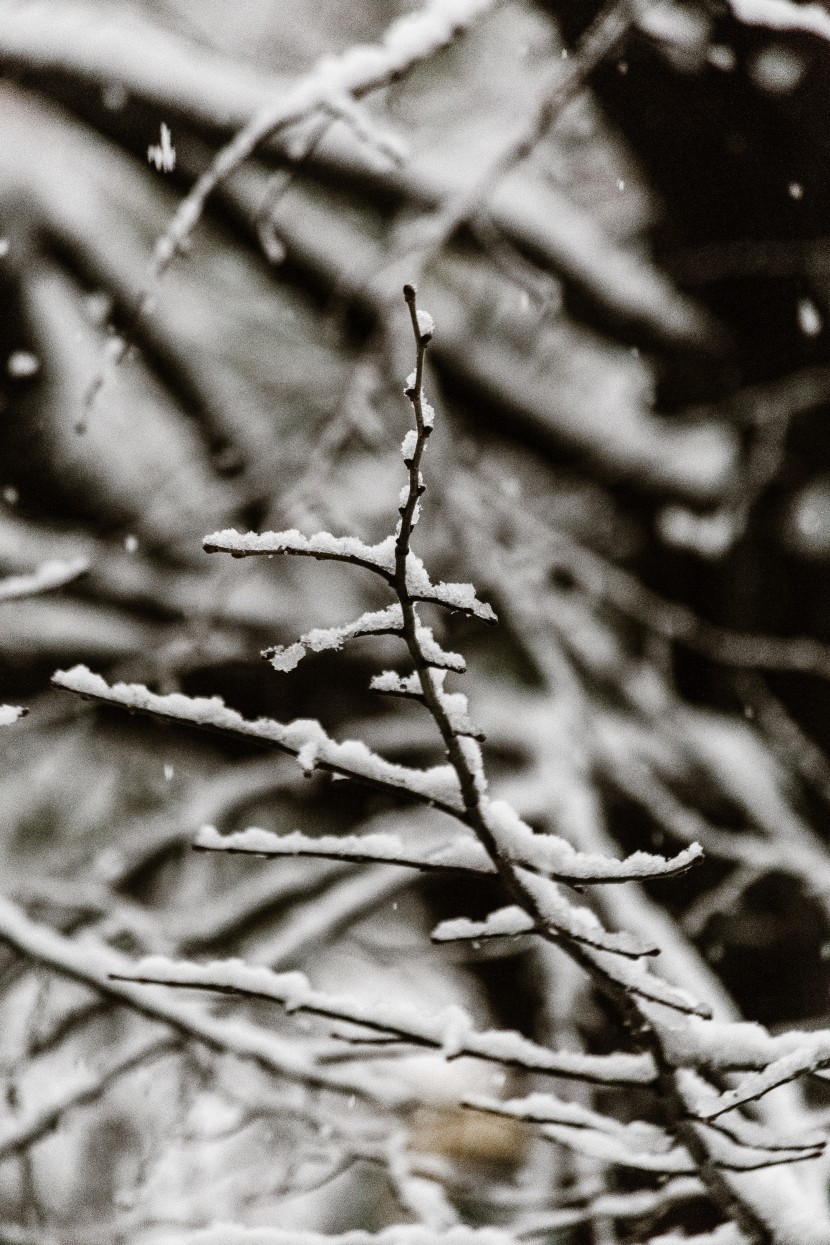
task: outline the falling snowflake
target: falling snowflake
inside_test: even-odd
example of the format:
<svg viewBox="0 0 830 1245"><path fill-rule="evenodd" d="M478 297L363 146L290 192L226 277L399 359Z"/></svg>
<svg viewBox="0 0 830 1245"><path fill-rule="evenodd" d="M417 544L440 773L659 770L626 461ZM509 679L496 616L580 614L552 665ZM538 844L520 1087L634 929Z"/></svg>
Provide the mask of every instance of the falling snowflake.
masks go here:
<svg viewBox="0 0 830 1245"><path fill-rule="evenodd" d="M147 152L148 161L154 164L158 171L171 172L176 167L176 151L172 143L171 134L168 126L162 122L160 129L160 142L149 146Z"/></svg>

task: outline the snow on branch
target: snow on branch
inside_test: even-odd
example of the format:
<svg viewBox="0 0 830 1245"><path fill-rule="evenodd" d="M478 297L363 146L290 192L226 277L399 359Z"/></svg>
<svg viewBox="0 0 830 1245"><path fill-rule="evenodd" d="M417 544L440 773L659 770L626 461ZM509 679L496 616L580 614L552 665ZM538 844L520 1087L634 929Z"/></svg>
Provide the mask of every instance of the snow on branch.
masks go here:
<svg viewBox="0 0 830 1245"><path fill-rule="evenodd" d="M736 18L745 24L779 30L802 31L830 41L830 15L822 5L815 3L795 3L790 0L730 0L730 6Z"/></svg>
<svg viewBox="0 0 830 1245"><path fill-rule="evenodd" d="M474 1228L462 1225L439 1229L420 1224L393 1225L378 1232L357 1230L338 1235L330 1235L302 1229L283 1229L268 1227L247 1227L230 1224L218 1224L186 1232L177 1231L174 1237L158 1238L158 1245L517 1245L517 1238L501 1229L490 1227Z"/></svg>
<svg viewBox="0 0 830 1245"><path fill-rule="evenodd" d="M0 1163L11 1155L23 1151L55 1128L65 1114L73 1108L87 1103L100 1097L114 1080L176 1048L176 1043L168 1037L144 1042L122 1055L103 1072L84 1069L72 1075L49 1093L39 1102L0 1127Z"/></svg>
<svg viewBox="0 0 830 1245"><path fill-rule="evenodd" d="M372 546L352 536L335 536L328 532L319 532L307 537L294 528L278 532L242 533L232 529L225 529L206 536L203 541L203 549L209 553L225 552L234 557L292 555L344 562L372 571L391 583L395 570L395 539L392 535ZM468 614L490 624L496 624L497 618L491 606L479 600L472 585L468 583L442 582L433 585L421 559L409 550L406 566L406 584L410 599L441 605L453 611Z"/></svg>
<svg viewBox="0 0 830 1245"><path fill-rule="evenodd" d="M684 1233L673 1232L650 1238L648 1245L750 1245L749 1239L734 1223L724 1223L711 1232L689 1236Z"/></svg>
<svg viewBox="0 0 830 1245"><path fill-rule="evenodd" d="M339 115L345 102L359 99L397 79L450 44L494 6L495 0L428 0L420 10L395 19L377 44L355 46L336 56L324 56L295 86L265 105L219 152L179 205L168 227L155 243L144 287L137 301L133 320L138 321L146 310L157 282L170 267L176 256L184 252L213 192L240 168L265 140L321 112ZM114 347L88 389L87 404L93 403L104 384L110 364L122 362L130 343L123 337L115 340Z"/></svg>
<svg viewBox="0 0 830 1245"><path fill-rule="evenodd" d="M25 707L6 704L0 704L0 727L12 725L30 711Z"/></svg>
<svg viewBox="0 0 830 1245"><path fill-rule="evenodd" d="M668 858L640 851L620 861L603 855L577 852L565 839L555 835L535 833L506 801L488 800L482 807L484 817L502 856L509 861L559 881L587 884L608 883L676 876L684 873L702 859L703 851L698 843L693 843L674 857Z"/></svg>
<svg viewBox="0 0 830 1245"><path fill-rule="evenodd" d="M337 742L331 739L317 721L302 719L285 724L267 718L248 719L226 706L220 697L190 697L180 693L157 695L141 684L109 683L80 664L67 671L56 671L51 680L55 686L102 703L192 726L224 732L253 741L272 745L297 757L306 773L318 768L358 781L408 795L457 816L463 812L456 774L449 765L419 770L385 761L360 741Z"/></svg>
<svg viewBox="0 0 830 1245"><path fill-rule="evenodd" d="M746 1076L737 1087L724 1092L707 1105L698 1109L703 1119L713 1120L725 1113L757 1100L778 1087L786 1084L804 1075L818 1073L830 1067L830 1041L826 1032L801 1035L801 1041L797 1049L767 1065L764 1069Z"/></svg>
<svg viewBox="0 0 830 1245"><path fill-rule="evenodd" d="M208 990L279 1002L289 1011L303 1011L396 1037L412 1045L441 1051L448 1057L468 1056L547 1074L605 1084L648 1084L654 1078L654 1067L649 1056L623 1053L601 1056L551 1051L507 1030L476 1032L469 1016L456 1006L430 1017L418 1006L394 1000L365 1001L351 996L331 994L313 989L304 975L298 972L278 973L234 959L201 964L172 960L163 956L150 956L133 964L119 979L133 983L156 984Z"/></svg>
<svg viewBox="0 0 830 1245"><path fill-rule="evenodd" d="M613 983L626 993L646 1002L655 1003L686 1015L707 1018L711 1017L711 1008L698 1001L686 991L670 985L649 971L641 961L634 962L586 947L586 955L591 965L606 982Z"/></svg>
<svg viewBox="0 0 830 1245"><path fill-rule="evenodd" d="M474 839L470 838L420 852L416 848L405 845L399 835L385 832L356 835L325 835L317 837L309 836L297 831L285 835L254 827L223 836L212 826L203 826L192 845L198 850L250 854L265 857L305 857L337 860L354 863L383 863L426 871L452 871L495 876L496 870L482 846Z"/></svg>
<svg viewBox="0 0 830 1245"><path fill-rule="evenodd" d="M515 937L536 931L538 927L532 916L516 904L492 912L484 921L474 921L467 918L456 918L443 921L432 931L431 938L433 942L440 943L460 941L476 941L483 939L498 937Z"/></svg>
<svg viewBox="0 0 830 1245"><path fill-rule="evenodd" d="M577 1103L566 1101L551 1093L534 1093L523 1098L504 1101L485 1096L465 1097L464 1106L540 1125L554 1125L597 1133L615 1140L634 1156L634 1161L616 1160L628 1165L653 1170L653 1159L664 1160L668 1155L672 1170L694 1169L691 1157L679 1147L675 1147L671 1135L663 1128L639 1121L626 1124ZM759 1129L740 1138L725 1134L716 1136L712 1142L713 1156L720 1165L729 1170L743 1171L790 1162L817 1158L821 1152L824 1143L785 1146L773 1141L769 1144L760 1141L758 1136L763 1130Z"/></svg>
<svg viewBox="0 0 830 1245"><path fill-rule="evenodd" d="M819 1071L830 1064L830 1030L816 1030L809 1033L792 1031L772 1035L759 1024L752 1022L722 1022L694 1019L680 1027L664 1023L656 1014L651 1020L659 1027L663 1048L676 1066L711 1070L717 1072L768 1070L772 1066L789 1059L802 1058L811 1066L804 1071Z"/></svg>
<svg viewBox="0 0 830 1245"><path fill-rule="evenodd" d="M296 529L289 529L281 532L241 533L233 529L225 529L206 536L203 541L203 548L207 553L224 552L234 557L289 555L306 556L321 560L341 561L373 571L390 582L394 569L394 537L389 537L375 545L368 545L354 536L337 537L327 532L319 532L311 536L305 536Z"/></svg>
<svg viewBox="0 0 830 1245"><path fill-rule="evenodd" d="M501 1100L485 1095L472 1095L464 1098L462 1105L471 1109L504 1116L535 1124L559 1124L602 1133L626 1142L634 1148L656 1154L669 1152L673 1144L671 1136L658 1126L641 1122L626 1124L576 1102L567 1101L554 1094L537 1092L518 1099Z"/></svg>
<svg viewBox="0 0 830 1245"><path fill-rule="evenodd" d="M87 572L90 566L89 561L84 557L65 560L54 560L43 563L32 573L10 576L0 580L0 602L26 598L53 590L71 582Z"/></svg>
<svg viewBox="0 0 830 1245"><path fill-rule="evenodd" d="M281 834L254 827L228 835L221 835L211 826L201 829L194 845L201 850L237 852L270 857L297 856L326 858L361 863L386 863L429 871L447 870L494 875L498 871L484 847L474 838L459 838L442 846L420 851L413 845L403 843L398 835L386 833L336 836L307 836L299 832ZM516 855L515 863L561 882L583 885L680 874L700 857L700 851L692 848L670 859L639 852L621 862L599 855L578 853L564 840L554 836L536 835L526 826L535 850ZM558 856L560 862L554 868L551 863ZM535 849L541 847L541 862Z"/></svg>
<svg viewBox="0 0 830 1245"><path fill-rule="evenodd" d="M319 1065L303 1043L289 1040L247 1022L214 1018L197 1006L182 1006L164 995L152 994L129 983L133 962L121 953L102 944L73 941L45 925L31 920L18 906L0 896L0 940L26 958L87 987L216 1052L253 1061L266 1071L293 1081L350 1094L389 1106L401 1106L408 1096L399 1086L372 1076Z"/></svg>
<svg viewBox="0 0 830 1245"><path fill-rule="evenodd" d="M599 1193L575 1205L570 1205L554 1210L531 1213L521 1220L521 1239L542 1236L594 1222L599 1219L630 1220L663 1213L676 1204L698 1199L705 1195L705 1188L700 1180L694 1177L679 1177L668 1181L655 1190L648 1189L618 1193ZM682 1237L683 1245L687 1245L692 1238ZM745 1238L740 1237L740 1245L745 1245Z"/></svg>
<svg viewBox="0 0 830 1245"><path fill-rule="evenodd" d="M308 652L339 651L346 641L367 636L388 635L400 635L402 631L402 616L400 606L396 604L379 611L366 612L354 622L336 627L314 629L301 636L297 642L287 646L272 646L261 653L277 671L286 672L293 670Z"/></svg>
<svg viewBox="0 0 830 1245"><path fill-rule="evenodd" d="M535 1093L523 1098L503 1101L486 1096L471 1096L464 1099L464 1105L473 1109L504 1116L540 1126L542 1136L565 1146L618 1165L663 1174L691 1174L695 1169L692 1159L684 1147L675 1144L670 1134L661 1127L640 1121L626 1124L580 1104L566 1101L553 1094ZM734 1147L734 1153L724 1150L722 1158L729 1169L754 1170L756 1166L781 1161L781 1156L762 1150L743 1151L742 1147Z"/></svg>
<svg viewBox="0 0 830 1245"><path fill-rule="evenodd" d="M543 925L517 904L492 912L483 922L459 918L442 922L431 934L433 942L472 941L497 937L512 937L547 929L555 936L561 934L590 947L633 958L659 954L658 949L643 943L634 936L624 932L613 934L604 930L599 921L588 909L575 907L562 897L549 891L544 897L545 919ZM555 887L554 883L546 882L547 887Z"/></svg>

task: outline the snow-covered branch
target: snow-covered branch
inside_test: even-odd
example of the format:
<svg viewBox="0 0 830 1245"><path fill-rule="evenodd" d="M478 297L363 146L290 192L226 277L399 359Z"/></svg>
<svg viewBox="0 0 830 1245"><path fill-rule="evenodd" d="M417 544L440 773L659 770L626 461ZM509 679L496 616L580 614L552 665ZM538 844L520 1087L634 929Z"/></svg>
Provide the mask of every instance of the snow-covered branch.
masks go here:
<svg viewBox="0 0 830 1245"><path fill-rule="evenodd" d="M418 770L388 762L357 741L338 743L330 738L316 720L298 720L286 725L265 717L250 721L226 706L220 697L191 697L178 693L159 695L139 684L109 683L83 666L77 666L67 671L57 671L51 678L55 686L101 703L191 726L219 731L254 742L275 746L296 757L304 770L309 773L318 768L357 781L407 795L456 816L463 813L456 776L451 767L442 766L427 770Z"/></svg>
<svg viewBox="0 0 830 1245"><path fill-rule="evenodd" d="M393 1000L366 1001L347 995L336 995L314 989L301 972L275 973L264 967L255 967L238 959L199 964L154 955L129 966L117 979L124 982L166 985L213 991L280 1003L289 1011L302 1011L399 1039L413 1046L442 1051L447 1058L467 1056L543 1074L610 1085L648 1085L655 1073L649 1058L625 1053L601 1056L546 1049L514 1032L500 1030L477 1032L470 1017L458 1006L432 1016L424 1014L422 1007Z"/></svg>
<svg viewBox="0 0 830 1245"><path fill-rule="evenodd" d="M336 836L308 836L298 831L285 835L254 827L223 836L214 827L204 826L193 844L197 849L275 857L305 856L364 863L386 863L427 871L455 871L480 874L497 874L497 869L481 843L471 837L457 838L439 847L419 850L416 844L404 844L400 836L394 833ZM671 859L639 851L619 862L603 856L576 852L566 840L552 835L537 835L516 819L522 831L515 844L514 863L557 881L579 886L676 876L683 873L699 860L702 854L696 844Z"/></svg>
<svg viewBox="0 0 830 1245"><path fill-rule="evenodd" d="M99 943L74 941L31 919L12 902L0 897L0 940L28 959L89 988L119 1005L124 1005L175 1032L218 1053L253 1061L268 1072L290 1080L397 1106L406 1096L398 1086L353 1072L318 1065L303 1043L293 1042L248 1023L214 1018L197 1006L181 1006L162 994L152 996L128 982L134 963L124 955Z"/></svg>
<svg viewBox="0 0 830 1245"><path fill-rule="evenodd" d="M52 591L71 582L87 572L91 566L86 558L79 557L65 561L57 560L45 562L31 573L9 576L0 580L0 602L16 600Z"/></svg>
<svg viewBox="0 0 830 1245"><path fill-rule="evenodd" d="M0 704L0 726L7 726L12 725L29 712L25 707L6 704Z"/></svg>

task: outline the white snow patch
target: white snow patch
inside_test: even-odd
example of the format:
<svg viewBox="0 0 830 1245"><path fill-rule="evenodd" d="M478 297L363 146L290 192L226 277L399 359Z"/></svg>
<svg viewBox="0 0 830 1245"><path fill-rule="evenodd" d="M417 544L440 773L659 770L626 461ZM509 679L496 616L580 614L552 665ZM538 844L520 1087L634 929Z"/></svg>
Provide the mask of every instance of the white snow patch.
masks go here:
<svg viewBox="0 0 830 1245"><path fill-rule="evenodd" d="M28 713L27 709L23 707L6 704L0 704L0 726L8 726L13 724Z"/></svg>
<svg viewBox="0 0 830 1245"><path fill-rule="evenodd" d="M427 802L459 811L463 808L457 776L451 766L446 765L420 770L392 763L374 753L361 741L334 742L316 720L300 719L284 724L268 718L246 719L236 711L227 707L220 697L191 697L178 693L159 695L140 684L117 683L111 686L100 676L80 664L68 671L57 671L52 677L53 684L66 690L134 711L146 713L204 728L212 728L254 739L267 741L296 756L302 752L304 765L321 764L347 777L406 792Z"/></svg>
<svg viewBox="0 0 830 1245"><path fill-rule="evenodd" d="M422 339L433 337L435 329L435 324L433 316L427 311L422 309L418 309L416 314L419 333Z"/></svg>
<svg viewBox="0 0 830 1245"><path fill-rule="evenodd" d="M28 597L55 589L72 581L89 570L90 564L88 559L80 557L68 560L54 560L43 563L34 571L28 574L13 576L0 580L0 602Z"/></svg>

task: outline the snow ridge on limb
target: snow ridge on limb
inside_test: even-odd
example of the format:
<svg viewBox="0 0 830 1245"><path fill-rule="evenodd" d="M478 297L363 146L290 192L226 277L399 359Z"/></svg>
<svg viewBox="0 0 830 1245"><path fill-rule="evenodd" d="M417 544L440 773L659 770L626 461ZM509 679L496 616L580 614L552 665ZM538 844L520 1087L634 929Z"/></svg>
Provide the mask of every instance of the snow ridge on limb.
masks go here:
<svg viewBox="0 0 830 1245"><path fill-rule="evenodd" d="M0 704L0 727L12 725L29 712L25 707L6 704Z"/></svg>
<svg viewBox="0 0 830 1245"><path fill-rule="evenodd" d="M586 908L576 908L563 898L548 895L546 907L546 918L543 926L523 908L513 905L494 911L483 921L473 921L463 918L445 921L438 925L431 936L433 942L473 941L497 937L511 937L540 931L544 926L554 934L560 933L590 947L633 958L658 954L658 949L648 946L627 932L611 933L604 930L595 916Z"/></svg>
<svg viewBox="0 0 830 1245"><path fill-rule="evenodd" d="M664 1047L674 1063L680 1067L707 1069L719 1072L768 1070L772 1065L788 1057L801 1056L815 1062L814 1072L819 1073L825 1064L830 1064L830 1030L817 1030L807 1033L795 1030L772 1035L759 1024L752 1022L719 1022L696 1019L681 1028L666 1024L662 1017L655 1015L652 1022L659 1026Z"/></svg>
<svg viewBox="0 0 830 1245"><path fill-rule="evenodd" d="M278 532L241 533L233 529L225 529L206 536L203 541L203 548L207 553L224 552L234 557L290 555L306 556L321 560L343 561L372 571L389 581L394 569L394 538L389 537L375 545L369 545L355 537L337 537L325 531L307 537L294 528Z"/></svg>
<svg viewBox="0 0 830 1245"><path fill-rule="evenodd" d="M370 863L387 863L426 870L459 871L495 875L496 867L480 842L470 837L458 838L444 845L421 851L413 844L404 845L397 834L375 833L365 835L307 836L297 831L286 835L253 827L228 835L220 835L212 826L200 829L195 845L202 850L221 850L267 856L310 856ZM542 846L547 859L541 865L527 853L515 861L526 869L545 874L560 882L587 885L641 877L660 877L682 872L699 858L700 853L691 848L670 859L638 852L622 861L577 852L564 840L552 836L532 835L534 841ZM555 851L567 863L553 870L548 867ZM768 1042L778 1041L766 1035Z"/></svg>
<svg viewBox="0 0 830 1245"><path fill-rule="evenodd" d="M696 1165L685 1147L677 1145L666 1129L640 1121L627 1124L576 1103L565 1101L554 1095L537 1093L521 1099L502 1101L485 1096L474 1096L464 1099L464 1105L480 1111L505 1116L538 1125L542 1136L589 1155L620 1166L667 1175L692 1174ZM714 1162L724 1171L749 1172L817 1157L815 1150L802 1151L751 1145L717 1133L711 1137L710 1146Z"/></svg>
<svg viewBox="0 0 830 1245"><path fill-rule="evenodd" d="M192 845L198 850L250 854L266 857L302 857L340 860L353 863L384 863L427 871L459 871L494 876L497 870L479 843L473 837L421 852L414 846L405 845L399 835L387 832L339 836L329 835L314 837L296 831L285 835L254 827L224 836L212 826L203 826Z"/></svg>
<svg viewBox="0 0 830 1245"><path fill-rule="evenodd" d="M355 1230L342 1234L330 1235L302 1229L283 1229L267 1227L247 1227L230 1224L219 1224L178 1233L174 1237L159 1238L159 1245L517 1245L517 1238L508 1232L492 1227L473 1228L461 1224L441 1229L419 1224L392 1225L376 1233L365 1230Z"/></svg>
<svg viewBox="0 0 830 1245"><path fill-rule="evenodd" d="M820 1072L830 1067L830 1045L825 1034L818 1035L818 1040L814 1040L814 1035L805 1034L799 1048L769 1064L762 1070L745 1077L738 1086L725 1092L699 1110L704 1119L713 1120L734 1109L757 1100L773 1090L804 1075Z"/></svg>
<svg viewBox="0 0 830 1245"><path fill-rule="evenodd" d="M447 671L447 667L441 668L431 667L429 673L437 699L442 706L453 731L457 735L469 736L481 742L485 741L485 735L473 726L469 713L468 698L462 693L452 693L445 691L444 687ZM371 679L370 690L380 693L414 699L426 704L418 672L403 676L393 671L385 671Z"/></svg>
<svg viewBox="0 0 830 1245"><path fill-rule="evenodd" d="M266 718L250 720L226 706L220 697L190 697L180 693L157 695L141 684L109 683L80 664L67 671L56 671L51 680L54 686L108 704L183 724L226 732L236 736L273 745L296 757L306 772L319 768L362 782L403 793L456 815L463 812L456 775L450 766L440 766L427 770L419 770L387 762L360 741L336 742L329 737L317 721L301 719L285 724Z"/></svg>
<svg viewBox="0 0 830 1245"><path fill-rule="evenodd" d="M604 1084L649 1084L656 1075L649 1056L623 1053L604 1056L552 1051L508 1030L476 1031L469 1016L456 1006L429 1017L421 1007L392 1000L367 1001L347 995L336 995L314 989L302 972L276 973L266 967L254 967L237 958L201 964L173 960L163 956L150 956L132 964L118 979L137 984L157 984L209 990L274 1001L291 1011L304 1011L395 1036L413 1045L442 1051L448 1058L464 1055L548 1074Z"/></svg>
<svg viewBox="0 0 830 1245"><path fill-rule="evenodd" d="M79 943L32 919L17 905L0 896L0 939L23 956L126 1006L192 1040L218 1052L254 1062L267 1071L287 1079L358 1096L391 1106L402 1105L407 1099L400 1086L351 1070L334 1069L318 1064L306 1047L247 1022L213 1017L195 1005L184 1006L167 997L151 996L128 983L133 962L120 952L101 943Z"/></svg>
<svg viewBox="0 0 830 1245"><path fill-rule="evenodd" d="M353 536L335 536L328 532L319 532L307 537L294 528L278 532L242 533L234 529L226 529L207 535L203 540L203 549L209 553L223 552L235 557L292 555L344 562L372 571L391 583L394 572L394 537L390 536L375 545L369 545ZM492 607L478 598L472 584L449 582L432 583L421 558L409 551L405 576L410 599L441 605L453 611L468 614L490 624L495 624L497 619Z"/></svg>
<svg viewBox="0 0 830 1245"><path fill-rule="evenodd" d="M67 560L54 560L43 563L31 573L9 576L0 580L0 602L26 598L56 589L73 581L90 570L90 564L87 558L79 557Z"/></svg>
<svg viewBox="0 0 830 1245"><path fill-rule="evenodd" d="M830 41L830 15L822 5L815 3L794 3L790 0L730 0L730 6L736 18L745 24L780 30L802 31Z"/></svg>
<svg viewBox="0 0 830 1245"><path fill-rule="evenodd" d="M263 651L262 655L277 671L286 672L293 670L308 652L339 651L347 640L374 635L401 635L402 617L400 605L393 604L380 611L367 611L352 623L330 628L316 628L302 635L297 642L286 646L273 646Z"/></svg>
<svg viewBox="0 0 830 1245"><path fill-rule="evenodd" d="M580 884L597 884L678 876L703 859L703 849L695 842L674 857L670 858L639 851L620 861L603 855L580 853L560 836L536 834L506 801L490 800L482 805L483 814L504 858L555 880Z"/></svg>

